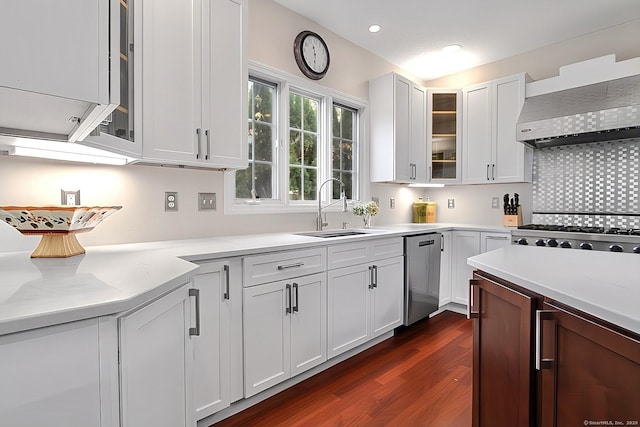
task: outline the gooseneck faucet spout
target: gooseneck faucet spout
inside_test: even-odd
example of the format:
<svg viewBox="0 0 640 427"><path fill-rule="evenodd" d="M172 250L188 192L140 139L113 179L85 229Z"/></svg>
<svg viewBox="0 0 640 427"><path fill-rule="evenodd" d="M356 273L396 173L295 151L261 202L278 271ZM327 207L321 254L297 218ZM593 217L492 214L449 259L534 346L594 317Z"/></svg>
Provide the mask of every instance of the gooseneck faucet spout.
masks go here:
<svg viewBox="0 0 640 427"><path fill-rule="evenodd" d="M326 180L319 186L317 194L318 205L317 216L316 231L322 231L324 226L329 224L322 219L322 209L323 209L332 205L339 202L342 202L342 212L347 212L347 200L344 183L340 180L335 178L330 178ZM322 189L329 181L337 181L340 185L341 194L340 200L337 200L328 204L323 207L322 204L321 193L322 195Z"/></svg>

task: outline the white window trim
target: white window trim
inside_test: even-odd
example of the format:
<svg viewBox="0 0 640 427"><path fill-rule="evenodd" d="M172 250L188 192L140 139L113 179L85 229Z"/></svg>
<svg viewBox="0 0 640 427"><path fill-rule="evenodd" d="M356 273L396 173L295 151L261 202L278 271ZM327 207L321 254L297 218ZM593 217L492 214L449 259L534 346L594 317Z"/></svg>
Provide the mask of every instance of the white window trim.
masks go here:
<svg viewBox="0 0 640 427"><path fill-rule="evenodd" d="M321 121L324 140L332 133L329 117L331 117L333 102L353 108L360 111L358 126L358 146L355 172L358 177L358 188L354 190L358 200L368 200L370 192L369 173L369 162L364 160L369 158L369 141L367 132L369 119L369 108L368 101L340 92L319 84L249 60L248 67L250 75L279 84L278 99L288 99L289 87L294 86L297 92L323 98ZM257 204L236 203L235 194L235 171L229 171L224 173L224 214L302 213L316 212L318 200L289 202L287 194L278 194L279 199L260 199ZM280 193L285 192L288 186L288 166L288 150L288 138L286 134L288 129L288 102L278 103L278 129L280 133L277 137L277 169ZM331 166L328 161L332 146L331 141L324 141L325 154L319 157L318 168L319 176L331 177ZM331 185L326 185L321 196L324 204L330 195ZM337 204L326 209L338 211L342 208Z"/></svg>

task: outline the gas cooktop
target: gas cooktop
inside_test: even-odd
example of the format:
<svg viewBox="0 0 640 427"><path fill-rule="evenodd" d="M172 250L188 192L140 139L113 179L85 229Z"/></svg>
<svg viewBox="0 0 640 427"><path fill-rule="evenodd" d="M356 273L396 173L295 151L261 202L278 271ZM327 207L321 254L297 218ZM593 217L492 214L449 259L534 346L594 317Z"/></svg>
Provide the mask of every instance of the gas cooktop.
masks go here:
<svg viewBox="0 0 640 427"><path fill-rule="evenodd" d="M512 230L512 244L525 245L533 245L543 247L606 251L615 252L640 253L640 229L609 228L601 227L555 225L543 224L528 224L519 226L517 230Z"/></svg>

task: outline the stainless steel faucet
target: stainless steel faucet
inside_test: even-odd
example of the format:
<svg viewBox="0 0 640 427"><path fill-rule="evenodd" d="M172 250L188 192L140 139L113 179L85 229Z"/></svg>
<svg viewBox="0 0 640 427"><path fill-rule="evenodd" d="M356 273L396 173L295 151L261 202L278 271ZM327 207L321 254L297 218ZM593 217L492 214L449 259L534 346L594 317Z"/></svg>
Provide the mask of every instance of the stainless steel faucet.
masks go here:
<svg viewBox="0 0 640 427"><path fill-rule="evenodd" d="M342 212L347 212L347 201L344 183L340 180L335 178L329 178L322 183L319 188L317 194L318 205L316 227L316 231L322 231L324 226L329 224L322 219L322 209L326 208L330 206L339 202L343 202ZM328 204L323 207L321 198L322 190L323 186L331 181L335 181L339 183L341 189L340 196L341 194L340 200L337 200Z"/></svg>

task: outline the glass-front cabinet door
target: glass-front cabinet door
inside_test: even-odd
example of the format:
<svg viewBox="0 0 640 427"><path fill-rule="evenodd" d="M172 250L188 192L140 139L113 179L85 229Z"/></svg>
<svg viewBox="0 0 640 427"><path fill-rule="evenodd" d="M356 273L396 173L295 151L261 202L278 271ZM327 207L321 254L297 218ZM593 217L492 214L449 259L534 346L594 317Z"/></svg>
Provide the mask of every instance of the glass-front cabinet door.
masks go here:
<svg viewBox="0 0 640 427"><path fill-rule="evenodd" d="M428 180L432 182L440 182L444 183L459 182L460 178L461 123L460 117L461 105L461 92L457 90L428 89L427 119L427 140Z"/></svg>
<svg viewBox="0 0 640 427"><path fill-rule="evenodd" d="M116 0L118 4L117 11L115 7L111 7L112 21L117 13L115 18L118 22L119 36L119 46L111 46L111 73L119 73L120 99L120 104L85 140L86 144L99 148L103 148L129 156L140 157L141 153L141 143L136 143L134 128L134 23L133 0ZM112 82L118 80L112 78Z"/></svg>

